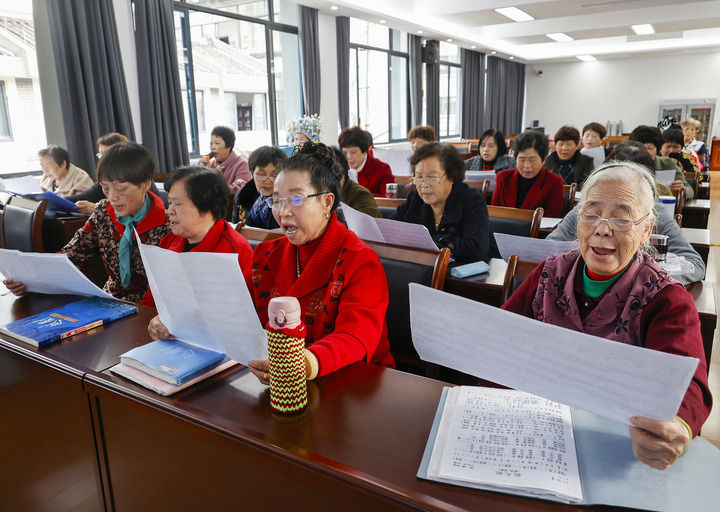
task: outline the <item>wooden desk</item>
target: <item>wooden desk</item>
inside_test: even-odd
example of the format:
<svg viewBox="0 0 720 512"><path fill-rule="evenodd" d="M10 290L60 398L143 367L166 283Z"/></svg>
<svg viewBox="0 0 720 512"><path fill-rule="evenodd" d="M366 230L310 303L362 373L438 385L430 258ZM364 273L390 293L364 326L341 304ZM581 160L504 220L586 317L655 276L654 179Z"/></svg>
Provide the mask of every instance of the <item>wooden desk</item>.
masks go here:
<svg viewBox="0 0 720 512"><path fill-rule="evenodd" d="M699 188L698 195L697 199L710 199L710 186L709 182L705 181L704 181L700 183Z"/></svg>
<svg viewBox="0 0 720 512"><path fill-rule="evenodd" d="M682 211L683 217L683 227L700 228L707 228L711 205L711 201L708 199L695 199L690 201L686 201Z"/></svg>
<svg viewBox="0 0 720 512"><path fill-rule="evenodd" d="M119 354L148 340L147 335L141 337L137 327L151 318L146 314L138 318L130 317L41 349L17 341L0 334L0 410L4 411L0 425L0 452L2 456L0 467L0 510L105 510L105 506L87 394L83 389L82 379L87 371L104 369L117 362ZM0 299L0 325L78 299L72 296L31 295L20 298L5 294Z"/></svg>
<svg viewBox="0 0 720 512"><path fill-rule="evenodd" d="M682 227L681 230L685 239L689 242L702 258L703 262L707 265L710 247L710 233L709 229L691 228Z"/></svg>
<svg viewBox="0 0 720 512"><path fill-rule="evenodd" d="M393 207L395 208L401 204L406 200L402 198L396 198L374 197L375 201L378 207L382 206Z"/></svg>

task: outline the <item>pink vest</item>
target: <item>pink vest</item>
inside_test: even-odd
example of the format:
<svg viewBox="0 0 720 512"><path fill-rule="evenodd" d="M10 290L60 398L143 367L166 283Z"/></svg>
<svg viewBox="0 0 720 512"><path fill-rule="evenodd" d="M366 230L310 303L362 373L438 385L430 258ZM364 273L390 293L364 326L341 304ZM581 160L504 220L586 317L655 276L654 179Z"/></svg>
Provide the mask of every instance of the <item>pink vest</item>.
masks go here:
<svg viewBox="0 0 720 512"><path fill-rule="evenodd" d="M672 278L647 254L639 251L635 259L620 277L599 299L599 304L582 320L574 289L575 278L579 272L583 272L584 261L580 256L579 249L551 256L545 261L532 306L534 316L537 320L600 337L642 347L641 319L644 309L661 290L668 286L679 283Z"/></svg>

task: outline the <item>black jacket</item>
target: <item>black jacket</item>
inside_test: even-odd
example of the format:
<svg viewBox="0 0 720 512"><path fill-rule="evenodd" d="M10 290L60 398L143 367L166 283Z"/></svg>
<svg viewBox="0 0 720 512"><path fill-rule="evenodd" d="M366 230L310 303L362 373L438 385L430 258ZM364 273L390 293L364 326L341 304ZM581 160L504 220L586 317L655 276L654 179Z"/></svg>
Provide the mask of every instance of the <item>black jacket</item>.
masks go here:
<svg viewBox="0 0 720 512"><path fill-rule="evenodd" d="M569 162L571 162L572 171L565 180L565 184L577 183L577 189L580 190L584 184L585 181L594 168L594 159L581 153L578 149ZM556 152L552 152L545 160L544 165L551 171L559 175L559 171L561 164Z"/></svg>
<svg viewBox="0 0 720 512"><path fill-rule="evenodd" d="M259 194L256 187L254 180L251 180L241 189L236 192L233 201L232 217L231 220L234 223L243 222L248 226L267 229L274 229L279 227L271 211L266 224L256 224L250 218L249 214Z"/></svg>
<svg viewBox="0 0 720 512"><path fill-rule="evenodd" d="M405 202L399 205L392 219L413 223L425 225L438 246L450 248L454 260L461 262L471 262L489 259L489 221L487 207L480 193L464 183L454 183L445 204L443 215L439 227L435 229L433 212L431 207L424 203L416 189L411 192Z"/></svg>

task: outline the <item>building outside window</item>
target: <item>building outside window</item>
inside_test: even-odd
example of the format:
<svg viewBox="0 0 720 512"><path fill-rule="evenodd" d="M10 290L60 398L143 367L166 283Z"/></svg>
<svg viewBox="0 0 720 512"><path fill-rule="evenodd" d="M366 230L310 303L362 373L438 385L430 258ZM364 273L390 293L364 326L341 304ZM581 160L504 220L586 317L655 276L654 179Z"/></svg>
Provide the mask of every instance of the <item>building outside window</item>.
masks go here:
<svg viewBox="0 0 720 512"><path fill-rule="evenodd" d="M207 153L212 128L218 125L230 126L236 133L235 152L249 152L263 145L282 145L287 143L286 127L290 120L302 115L300 84L299 46L296 26L298 5L290 2L274 0L201 0L193 2L175 2L175 25L179 70L185 115L188 147L192 156Z"/></svg>
<svg viewBox="0 0 720 512"><path fill-rule="evenodd" d="M409 127L409 95L407 33L355 18L350 18L350 73L349 82L350 104L350 125L358 125L372 134L374 143L381 143L405 140Z"/></svg>
<svg viewBox="0 0 720 512"><path fill-rule="evenodd" d="M461 110L462 78L460 54L460 48L456 45L442 41L439 48L440 54L440 81L439 88L440 96L439 137L459 137L461 133Z"/></svg>

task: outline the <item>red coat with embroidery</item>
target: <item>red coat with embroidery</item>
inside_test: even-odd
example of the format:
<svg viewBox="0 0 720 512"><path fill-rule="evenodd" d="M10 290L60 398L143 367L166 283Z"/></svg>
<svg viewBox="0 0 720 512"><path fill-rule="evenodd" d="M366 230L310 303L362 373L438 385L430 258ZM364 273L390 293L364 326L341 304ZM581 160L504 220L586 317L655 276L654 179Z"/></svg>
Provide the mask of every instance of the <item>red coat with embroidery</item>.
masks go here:
<svg viewBox="0 0 720 512"><path fill-rule="evenodd" d="M390 166L386 163L374 157L370 151L368 151L365 163L362 169L358 174L358 183L369 190L375 196L385 196L385 185L388 183L394 183L395 179L392 173Z"/></svg>
<svg viewBox="0 0 720 512"><path fill-rule="evenodd" d="M557 218L562 216L563 198L563 181L560 176L543 167L519 208L526 209L534 209L541 206L544 210L543 217L553 217ZM510 169L499 172L496 176L496 183L491 202L493 206L516 207L519 171L515 169Z"/></svg>
<svg viewBox="0 0 720 512"><path fill-rule="evenodd" d="M128 288L123 288L121 283L118 252L120 240L125 229L118 221L113 207L108 200L104 199L99 202L83 228L79 229L71 240L62 250L75 265L82 268L99 257L104 265L108 277L103 289L117 298L134 302L140 302L148 288L148 283L145 271L134 236L131 251L130 262L131 278ZM151 208L136 227L142 243L156 246L169 231L166 219L164 203L157 195L147 192L153 201Z"/></svg>
<svg viewBox="0 0 720 512"><path fill-rule="evenodd" d="M303 320L307 327L306 347L319 359L319 376L326 375L355 362L362 360L394 367L394 360L390 354L385 317L389 299L386 277L377 254L336 219L334 213L326 231L321 237L303 246L293 246L285 237L259 244L254 251L250 289L261 323L265 326L268 320L267 307L271 298L278 296L295 296L300 302ZM302 273L297 277L298 256Z"/></svg>
<svg viewBox="0 0 720 512"><path fill-rule="evenodd" d="M246 238L239 234L225 219L217 220L201 241L188 252L237 253L239 265L247 281L249 277L252 260L252 248ZM185 251L185 245L187 240L170 232L158 243L159 247L180 253ZM142 301L143 305L156 306L151 291L149 287Z"/></svg>

